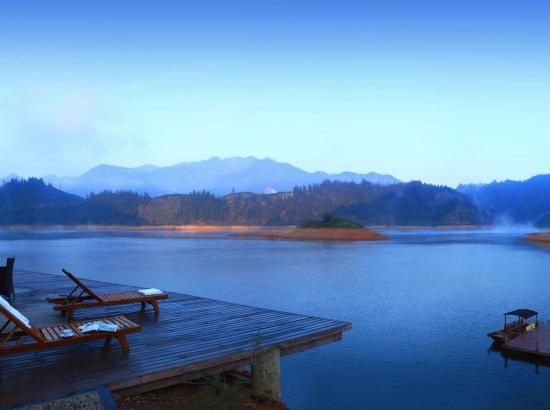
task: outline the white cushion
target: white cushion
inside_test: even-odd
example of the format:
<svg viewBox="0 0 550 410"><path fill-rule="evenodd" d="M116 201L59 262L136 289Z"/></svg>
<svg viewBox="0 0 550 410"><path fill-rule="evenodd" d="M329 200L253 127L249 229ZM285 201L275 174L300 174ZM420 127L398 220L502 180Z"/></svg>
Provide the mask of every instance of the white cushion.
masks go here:
<svg viewBox="0 0 550 410"><path fill-rule="evenodd" d="M154 288L150 288L146 289L142 289L138 290L138 292L146 296L159 295L163 294L164 292L158 289Z"/></svg>
<svg viewBox="0 0 550 410"><path fill-rule="evenodd" d="M4 298L0 296L0 305L1 305L20 321L28 328L31 328L30 323L30 321L20 312L8 303Z"/></svg>

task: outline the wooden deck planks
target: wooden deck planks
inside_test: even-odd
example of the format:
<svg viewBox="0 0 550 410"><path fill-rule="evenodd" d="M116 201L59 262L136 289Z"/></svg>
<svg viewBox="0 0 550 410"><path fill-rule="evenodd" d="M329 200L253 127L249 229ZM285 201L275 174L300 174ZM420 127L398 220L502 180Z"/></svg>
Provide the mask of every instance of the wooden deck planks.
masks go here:
<svg viewBox="0 0 550 410"><path fill-rule="evenodd" d="M105 350L101 341L4 357L0 358L0 406L8 406L39 398L107 384L115 389L132 387L140 384L181 376L251 358L255 353L272 346L281 347L283 353L303 350L316 344L341 338L342 332L350 328L351 323L259 308L171 292L168 300L161 301L161 314L155 317L150 309L141 312L138 305L123 305L104 308L92 308L80 311L75 316L75 320L80 321L95 317L124 314L132 321L142 326L142 331L128 336L131 354L125 355L118 344L112 344ZM64 319L45 302L46 295L69 292L73 285L62 276L16 270L14 277L16 288L24 288L30 291L17 296L15 306L28 316L34 324L42 326L60 324ZM125 292L130 295L135 290L125 286L89 280L85 283L100 293ZM51 328L45 337L58 338L63 326Z"/></svg>
<svg viewBox="0 0 550 410"><path fill-rule="evenodd" d="M503 346L505 349L528 353L543 357L550 357L550 325L543 323L540 326L528 332L526 332L506 342Z"/></svg>

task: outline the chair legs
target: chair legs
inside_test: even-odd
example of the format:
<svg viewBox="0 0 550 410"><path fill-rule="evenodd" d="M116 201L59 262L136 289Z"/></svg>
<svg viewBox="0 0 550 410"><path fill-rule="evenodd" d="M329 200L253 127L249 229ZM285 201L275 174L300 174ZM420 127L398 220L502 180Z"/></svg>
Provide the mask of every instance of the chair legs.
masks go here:
<svg viewBox="0 0 550 410"><path fill-rule="evenodd" d="M156 316L157 315L160 313L159 305L158 307L158 302L155 300L150 300L152 301L142 302L141 303L141 309L143 312L146 308L146 304L148 303L152 306Z"/></svg>
<svg viewBox="0 0 550 410"><path fill-rule="evenodd" d="M105 337L104 348L104 349L108 349L110 347L111 343L111 341L112 337L107 337L106 339Z"/></svg>
<svg viewBox="0 0 550 410"><path fill-rule="evenodd" d="M127 341L126 336L122 334L118 334L117 337L121 345L121 346L125 352L129 352L129 345Z"/></svg>
<svg viewBox="0 0 550 410"><path fill-rule="evenodd" d="M107 349L111 344L112 338L115 337L117 338L122 348L125 352L129 352L129 345L125 335L123 334L117 334L114 336L110 336L105 338L104 348Z"/></svg>
<svg viewBox="0 0 550 410"><path fill-rule="evenodd" d="M151 300L150 303L154 309L155 315L158 315L160 312L158 304L159 303L155 300Z"/></svg>

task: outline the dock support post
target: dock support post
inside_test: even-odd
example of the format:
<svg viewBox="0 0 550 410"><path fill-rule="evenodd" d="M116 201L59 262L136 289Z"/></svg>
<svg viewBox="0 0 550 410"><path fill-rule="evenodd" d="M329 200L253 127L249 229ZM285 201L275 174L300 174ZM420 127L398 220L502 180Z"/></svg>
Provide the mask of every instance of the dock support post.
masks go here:
<svg viewBox="0 0 550 410"><path fill-rule="evenodd" d="M273 397L274 399L281 400L281 392L280 351L276 348L271 348L260 354L254 358L252 368L252 387L254 391L261 394L265 394Z"/></svg>

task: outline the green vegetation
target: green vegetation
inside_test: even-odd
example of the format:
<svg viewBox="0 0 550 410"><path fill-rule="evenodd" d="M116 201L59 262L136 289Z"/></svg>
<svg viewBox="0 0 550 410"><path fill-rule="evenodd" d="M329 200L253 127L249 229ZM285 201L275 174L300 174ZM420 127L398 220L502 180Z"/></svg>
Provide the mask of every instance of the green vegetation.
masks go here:
<svg viewBox="0 0 550 410"><path fill-rule="evenodd" d="M65 193L38 179L14 180L0 187L0 225L29 224L59 224L70 225L93 224L132 225L182 225L186 224L237 225L299 225L309 220L318 220L329 214L356 221L365 225L412 225L425 226L448 225L475 225L481 222L478 210L468 197L450 188L414 182L389 185L377 185L365 181L361 183L328 181L305 187L296 187L293 191L267 195L250 193L234 193L221 197L213 195L205 191L152 197L127 191L92 194L85 198ZM337 224L346 224L338 221L324 221L335 228Z"/></svg>
<svg viewBox="0 0 550 410"><path fill-rule="evenodd" d="M303 228L312 228L316 229L321 228L331 228L354 229L363 229L364 226L356 222L352 221L348 219L335 217L330 214L325 214L322 219L318 220L309 220L298 227Z"/></svg>

